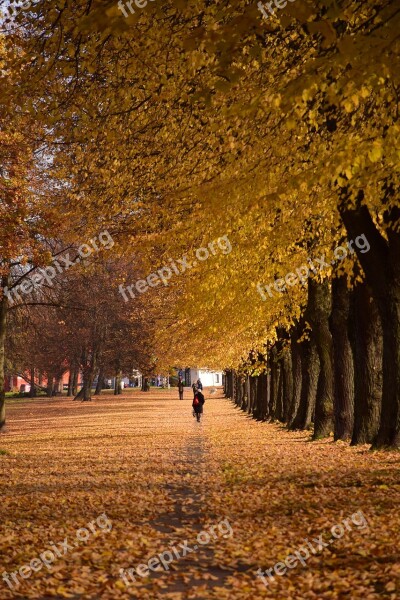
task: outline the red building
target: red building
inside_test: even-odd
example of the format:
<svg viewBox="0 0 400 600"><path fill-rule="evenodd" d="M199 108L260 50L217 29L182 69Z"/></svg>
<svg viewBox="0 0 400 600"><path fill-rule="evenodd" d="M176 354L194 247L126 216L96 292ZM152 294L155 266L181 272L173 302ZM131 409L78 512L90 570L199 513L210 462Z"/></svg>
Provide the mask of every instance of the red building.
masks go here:
<svg viewBox="0 0 400 600"><path fill-rule="evenodd" d="M5 380L5 386L6 392L13 392L17 393L30 391L30 375L27 374L25 378L19 375L6 375ZM63 390L67 388L69 379L69 371L65 372L60 381L58 392L62 392ZM35 377L35 385L39 385L43 388L47 388L47 378L43 377L40 383L37 377ZM78 387L82 386L82 377L80 373L78 380Z"/></svg>

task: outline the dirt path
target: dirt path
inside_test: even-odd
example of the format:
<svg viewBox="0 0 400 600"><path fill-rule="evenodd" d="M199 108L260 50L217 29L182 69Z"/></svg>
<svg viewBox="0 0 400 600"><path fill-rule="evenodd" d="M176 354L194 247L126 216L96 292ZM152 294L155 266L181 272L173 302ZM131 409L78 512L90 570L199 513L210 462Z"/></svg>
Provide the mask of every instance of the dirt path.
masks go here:
<svg viewBox="0 0 400 600"><path fill-rule="evenodd" d="M117 399L105 396L85 405L65 399L26 401L10 406L8 433L0 438L0 448L8 453L0 456L0 573L7 575L0 580L0 598L147 599L256 599L397 599L400 569L398 546L400 483L398 454L370 453L365 449L329 442L309 443L307 434L285 432L278 426L258 423L246 417L220 396L206 399L204 419L199 425L191 415L189 390L184 401L176 400L176 391L129 392ZM258 568L263 572L281 564L308 543L309 554L283 574L272 573L274 579L257 577ZM53 551L54 561L46 554L39 570L19 569L45 553Z"/></svg>

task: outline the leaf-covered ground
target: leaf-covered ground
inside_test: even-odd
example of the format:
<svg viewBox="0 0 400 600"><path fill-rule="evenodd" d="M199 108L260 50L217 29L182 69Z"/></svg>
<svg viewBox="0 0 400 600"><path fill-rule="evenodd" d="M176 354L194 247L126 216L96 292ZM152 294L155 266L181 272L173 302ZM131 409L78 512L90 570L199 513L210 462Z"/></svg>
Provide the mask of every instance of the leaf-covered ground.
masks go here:
<svg viewBox="0 0 400 600"><path fill-rule="evenodd" d="M8 433L0 437L0 574L15 572L55 544L58 549L66 537L71 548L55 560L51 569L44 567L11 588L0 578L0 598L155 599L253 599L257 598L294 599L368 599L400 597L399 513L400 483L398 454L369 452L367 447L353 448L330 441L310 442L307 433L289 433L279 426L255 422L233 407L227 399L207 393L204 420L199 425L191 415L191 392L185 391L185 401L176 400L177 392L157 390L149 393L127 392L121 397L105 396L85 404L66 399L25 401L9 404ZM264 572L314 538L332 539L330 528L361 510L369 527L361 518L338 539L305 561L265 586L255 574L260 567ZM201 546L184 558L174 560L167 571L161 569L126 586L119 573L121 569L134 568L174 546L178 549L186 540L189 547ZM76 532L106 513L85 541L78 541ZM214 525L214 533L209 544L196 544L198 534ZM108 518L113 530L108 531Z"/></svg>

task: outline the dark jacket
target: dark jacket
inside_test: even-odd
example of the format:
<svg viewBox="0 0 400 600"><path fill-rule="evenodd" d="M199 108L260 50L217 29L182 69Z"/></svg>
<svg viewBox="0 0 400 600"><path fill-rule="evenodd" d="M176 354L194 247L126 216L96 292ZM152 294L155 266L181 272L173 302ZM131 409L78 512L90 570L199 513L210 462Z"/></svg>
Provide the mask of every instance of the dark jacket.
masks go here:
<svg viewBox="0 0 400 600"><path fill-rule="evenodd" d="M199 391L195 394L195 396L192 405L195 412L198 413L202 413L203 411L203 406L205 402L205 399L203 394ZM195 404L196 397L199 400L198 404Z"/></svg>

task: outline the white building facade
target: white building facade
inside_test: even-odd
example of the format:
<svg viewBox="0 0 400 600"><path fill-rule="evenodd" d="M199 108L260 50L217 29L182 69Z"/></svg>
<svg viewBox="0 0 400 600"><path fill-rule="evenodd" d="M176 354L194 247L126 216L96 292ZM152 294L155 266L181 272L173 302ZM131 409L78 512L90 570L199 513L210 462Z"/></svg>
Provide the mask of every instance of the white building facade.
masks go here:
<svg viewBox="0 0 400 600"><path fill-rule="evenodd" d="M179 373L184 381L186 386L190 386L194 383L199 379L200 379L204 387L219 387L223 385L223 372L218 372L203 368L189 368L184 370L180 370Z"/></svg>

